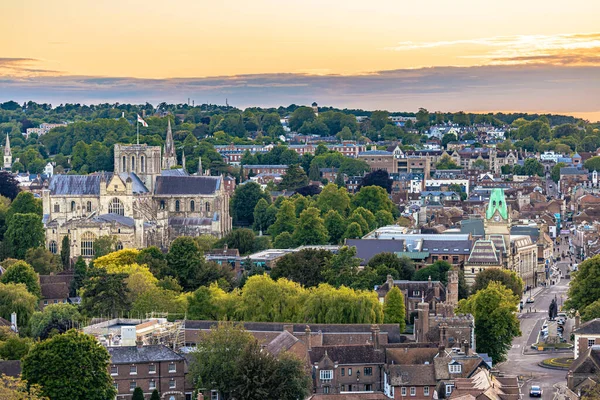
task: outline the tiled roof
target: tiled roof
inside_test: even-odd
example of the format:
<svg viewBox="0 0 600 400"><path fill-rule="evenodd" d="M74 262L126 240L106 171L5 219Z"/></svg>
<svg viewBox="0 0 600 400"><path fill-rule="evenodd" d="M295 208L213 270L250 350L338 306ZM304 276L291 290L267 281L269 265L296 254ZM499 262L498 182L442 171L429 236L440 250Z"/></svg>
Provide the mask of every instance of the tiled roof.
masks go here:
<svg viewBox="0 0 600 400"><path fill-rule="evenodd" d="M156 183L155 194L160 195L187 195L201 195L214 194L219 189L220 183L220 177L198 176L160 176L156 178Z"/></svg>
<svg viewBox="0 0 600 400"><path fill-rule="evenodd" d="M409 385L413 386L435 386L437 383L435 375L435 368L433 364L429 364L427 365L393 365L389 366L389 372L392 386L405 386Z"/></svg>
<svg viewBox="0 0 600 400"><path fill-rule="evenodd" d="M401 251L404 251L404 240L384 239L346 239L346 245L356 247L357 257L364 261L360 264L366 265L375 255L386 252L393 253Z"/></svg>
<svg viewBox="0 0 600 400"><path fill-rule="evenodd" d="M169 226L192 226L211 225L212 221L210 218L192 217L173 217L168 220Z"/></svg>
<svg viewBox="0 0 600 400"><path fill-rule="evenodd" d="M438 235L440 236L439 240L423 240L422 251L427 251L433 254L461 254L465 255L470 253L472 245L472 242L469 240L441 240L445 235Z"/></svg>
<svg viewBox="0 0 600 400"><path fill-rule="evenodd" d="M468 264L493 264L495 265L499 263L498 255L495 247L493 241L489 240L477 240L475 243L468 259Z"/></svg>
<svg viewBox="0 0 600 400"><path fill-rule="evenodd" d="M268 352L277 357L280 353L288 350L295 344L300 340L286 330L285 330L277 336L274 340L267 344L266 348Z"/></svg>
<svg viewBox="0 0 600 400"><path fill-rule="evenodd" d="M50 180L49 189L51 195L100 195L100 182L103 175L107 181L112 177L112 173L97 173L99 174L83 175L54 175Z"/></svg>
<svg viewBox="0 0 600 400"><path fill-rule="evenodd" d="M381 350L376 350L373 345L351 345L347 346L335 346L313 347L309 352L310 362L315 363L321 361L326 355L334 362L340 364L383 364L385 361L384 352Z"/></svg>
<svg viewBox="0 0 600 400"><path fill-rule="evenodd" d="M580 325L580 327L574 330L573 333L578 334L600 334L600 318L596 318L596 319L591 320Z"/></svg>
<svg viewBox="0 0 600 400"><path fill-rule="evenodd" d="M21 373L21 361L19 360L9 360L7 361L0 361L0 376L4 375L12 377L18 377Z"/></svg>
<svg viewBox="0 0 600 400"><path fill-rule="evenodd" d="M177 361L184 360L184 357L176 353L164 345L149 345L138 348L137 346L131 346L109 347L108 350L111 357L111 364L126 364L150 362L169 361Z"/></svg>
<svg viewBox="0 0 600 400"><path fill-rule="evenodd" d="M69 297L69 286L64 282L58 282L60 283L41 284L41 289L42 299L65 299Z"/></svg>

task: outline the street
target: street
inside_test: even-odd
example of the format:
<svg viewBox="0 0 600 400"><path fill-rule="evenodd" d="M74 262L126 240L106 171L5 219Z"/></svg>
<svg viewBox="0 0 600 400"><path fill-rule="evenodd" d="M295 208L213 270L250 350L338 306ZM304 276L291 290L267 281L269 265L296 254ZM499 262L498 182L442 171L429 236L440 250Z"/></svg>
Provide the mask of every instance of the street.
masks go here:
<svg viewBox="0 0 600 400"><path fill-rule="evenodd" d="M559 309L566 299L569 281L564 278L571 263L567 257L567 261L562 260L555 265L562 273L562 278L554 285L544 288L537 288L533 289L534 304L524 304L523 312L519 316L522 336L514 338L512 346L509 352L507 361L497 366L500 371L508 375L521 375L526 382L521 389L524 397L529 397L529 390L532 385L540 385L543 391L542 399L554 399L557 385L566 385L566 371L543 368L538 365L542 360L553 357L572 357L572 352L551 351L538 352L530 347L536 340L544 320L548 317L548 310L552 299L556 298ZM560 247L555 248L555 257L568 249L568 240L562 239ZM573 322L570 318L565 326L565 338L569 339ZM523 298L529 297L529 291Z"/></svg>

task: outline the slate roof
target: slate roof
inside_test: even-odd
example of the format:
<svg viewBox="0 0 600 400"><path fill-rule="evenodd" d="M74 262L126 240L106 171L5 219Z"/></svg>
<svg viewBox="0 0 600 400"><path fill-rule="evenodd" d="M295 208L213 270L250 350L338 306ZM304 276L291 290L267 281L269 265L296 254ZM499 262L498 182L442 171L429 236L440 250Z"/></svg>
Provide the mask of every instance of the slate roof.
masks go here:
<svg viewBox="0 0 600 400"><path fill-rule="evenodd" d="M327 355L334 363L343 364L383 364L385 361L384 351L375 349L373 345L349 345L347 346L333 346L313 347L309 352L310 362L315 363L319 362Z"/></svg>
<svg viewBox="0 0 600 400"><path fill-rule="evenodd" d="M468 264L490 264L497 265L499 262L498 255L493 241L489 240L477 240L474 245L471 253L468 259Z"/></svg>
<svg viewBox="0 0 600 400"><path fill-rule="evenodd" d="M346 245L356 247L357 254L356 257L362 259L361 265L366 265L370 260L372 258L379 253L388 252L392 253L404 251L404 240L382 239L346 239Z"/></svg>
<svg viewBox="0 0 600 400"><path fill-rule="evenodd" d="M103 175L107 181L112 177L112 173L97 173L99 174L83 175L55 175L50 179L49 188L51 195L100 195L100 182Z"/></svg>
<svg viewBox="0 0 600 400"><path fill-rule="evenodd" d="M174 226L192 226L211 225L212 221L210 218L192 217L184 218L186 217L173 217L168 220L169 226L173 225Z"/></svg>
<svg viewBox="0 0 600 400"><path fill-rule="evenodd" d="M540 234L538 227L522 226L513 226L510 230L510 234L513 235L520 235L529 236L534 244L535 243L536 243L539 237L539 232Z"/></svg>
<svg viewBox="0 0 600 400"><path fill-rule="evenodd" d="M105 223L110 223L114 222L120 224L131 227L135 227L135 222L133 218L123 216L116 214L110 213L112 214L103 214L93 217L91 221Z"/></svg>
<svg viewBox="0 0 600 400"><path fill-rule="evenodd" d="M167 361L177 361L184 360L184 357L176 353L164 345L149 345L138 348L137 346L131 346L109 347L108 350L111 357L111 364L126 364L152 362Z"/></svg>
<svg viewBox="0 0 600 400"><path fill-rule="evenodd" d="M12 377L16 377L20 376L21 372L21 361L19 360L10 360L8 361L0 361L0 376L2 375L6 375Z"/></svg>
<svg viewBox="0 0 600 400"><path fill-rule="evenodd" d="M177 176L189 176L189 175L185 169L181 168L180 169L176 169L162 170L161 172L161 176L170 176L168 177Z"/></svg>
<svg viewBox="0 0 600 400"><path fill-rule="evenodd" d="M600 334L600 318L597 318L590 321L581 324L579 328L574 330L573 331L574 334Z"/></svg>
<svg viewBox="0 0 600 400"><path fill-rule="evenodd" d="M65 299L69 297L69 286L64 282L60 282L58 283L42 284L41 289L42 299Z"/></svg>
<svg viewBox="0 0 600 400"><path fill-rule="evenodd" d="M484 224L482 219L468 219L460 222L460 232L464 234L471 234L474 236L478 236L482 237L485 236Z"/></svg>
<svg viewBox="0 0 600 400"><path fill-rule="evenodd" d="M275 356L279 355L280 353L288 350L295 344L300 340L286 330L285 330L277 336L274 340L267 344L266 348L268 352Z"/></svg>
<svg viewBox="0 0 600 400"><path fill-rule="evenodd" d="M193 194L204 195L213 194L220 188L220 177L198 176L159 176L156 180L155 194L160 195L195 195Z"/></svg>
<svg viewBox="0 0 600 400"><path fill-rule="evenodd" d="M137 194L140 193L148 193L149 191L139 177L134 173L119 173L119 176L125 183L129 177L132 181L132 191Z"/></svg>
<svg viewBox="0 0 600 400"><path fill-rule="evenodd" d="M574 167L564 167L560 168L560 176L565 175L587 175L589 170L585 169L581 169Z"/></svg>
<svg viewBox="0 0 600 400"><path fill-rule="evenodd" d="M469 240L443 240L443 235L438 235L441 236L438 240L431 240L427 239L423 240L422 249L420 250L429 252L432 254L462 254L464 255L469 254L473 243Z"/></svg>

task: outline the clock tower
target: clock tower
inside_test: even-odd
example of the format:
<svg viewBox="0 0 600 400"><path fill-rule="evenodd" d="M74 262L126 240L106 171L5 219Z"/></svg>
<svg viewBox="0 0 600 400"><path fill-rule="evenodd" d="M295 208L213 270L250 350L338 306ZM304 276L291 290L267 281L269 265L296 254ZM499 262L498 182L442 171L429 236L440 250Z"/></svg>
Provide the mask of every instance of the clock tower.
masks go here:
<svg viewBox="0 0 600 400"><path fill-rule="evenodd" d="M498 240L503 240L503 246L495 246L502 249L504 253L510 244L510 230L511 222L510 211L506 201L503 189L493 188L491 192L484 219L484 227L486 238L494 240L495 244Z"/></svg>

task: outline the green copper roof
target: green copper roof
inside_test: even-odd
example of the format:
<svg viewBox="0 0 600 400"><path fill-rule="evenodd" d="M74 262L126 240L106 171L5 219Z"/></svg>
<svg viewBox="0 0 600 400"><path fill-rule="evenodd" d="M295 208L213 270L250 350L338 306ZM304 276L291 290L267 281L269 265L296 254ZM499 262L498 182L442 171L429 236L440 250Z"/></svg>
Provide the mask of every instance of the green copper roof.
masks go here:
<svg viewBox="0 0 600 400"><path fill-rule="evenodd" d="M424 259L428 257L430 253L428 252L420 252L417 251L413 252L397 252L393 253L398 257L402 257L405 256L411 259L418 260L420 260Z"/></svg>
<svg viewBox="0 0 600 400"><path fill-rule="evenodd" d="M486 213L486 219L491 219L497 210L503 219L508 219L508 211L506 203L503 189L495 188L491 192L489 202Z"/></svg>

